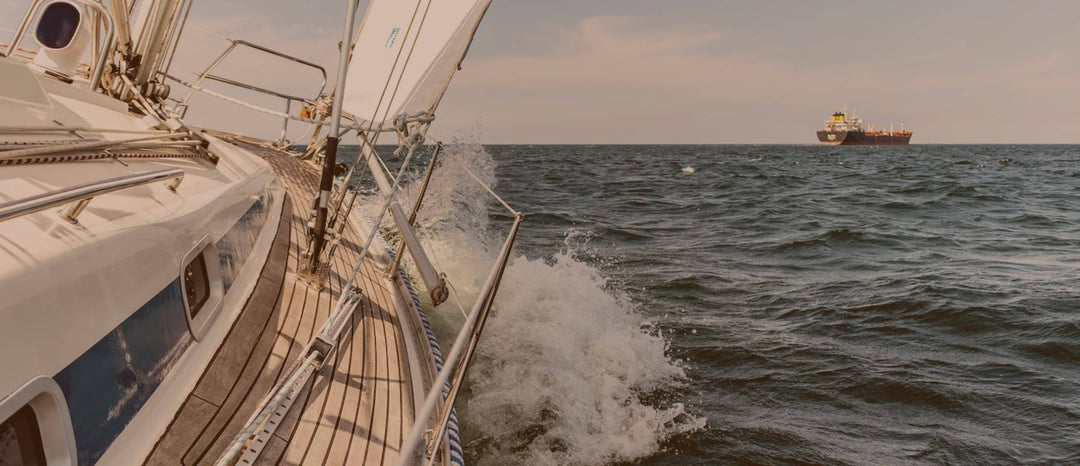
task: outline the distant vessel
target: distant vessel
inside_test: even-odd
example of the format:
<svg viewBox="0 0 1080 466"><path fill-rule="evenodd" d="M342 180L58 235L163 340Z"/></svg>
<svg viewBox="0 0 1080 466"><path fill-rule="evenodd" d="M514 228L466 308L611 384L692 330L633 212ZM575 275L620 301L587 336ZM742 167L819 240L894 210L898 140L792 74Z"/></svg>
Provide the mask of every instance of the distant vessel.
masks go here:
<svg viewBox="0 0 1080 466"><path fill-rule="evenodd" d="M853 115L849 119L846 107L839 112L834 113L826 123L825 129L817 131L818 140L826 145L908 145L913 132L904 130L901 124L901 131L893 131L891 127L888 131L875 131L871 125L870 131L862 129L862 120Z"/></svg>

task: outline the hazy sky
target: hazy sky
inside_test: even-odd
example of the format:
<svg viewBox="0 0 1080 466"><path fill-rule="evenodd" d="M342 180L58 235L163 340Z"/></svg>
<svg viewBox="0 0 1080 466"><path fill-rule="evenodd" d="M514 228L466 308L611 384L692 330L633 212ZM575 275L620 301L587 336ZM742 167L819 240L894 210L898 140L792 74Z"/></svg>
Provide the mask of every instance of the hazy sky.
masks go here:
<svg viewBox="0 0 1080 466"><path fill-rule="evenodd" d="M913 143L1038 143L1080 142L1080 1L934 1L494 0L470 53L439 110L433 134L448 139L459 135L493 143L816 143L815 133L828 115L846 103L877 127L902 123L915 132ZM206 64L225 43L202 31L252 40L321 62L333 73L344 8L343 1L242 0L228 2L197 0L188 31L175 70L190 74L196 64ZM314 75L302 69L282 68L253 55L222 71L272 87L311 94ZM270 137L279 124L231 108L216 108L193 117Z"/></svg>

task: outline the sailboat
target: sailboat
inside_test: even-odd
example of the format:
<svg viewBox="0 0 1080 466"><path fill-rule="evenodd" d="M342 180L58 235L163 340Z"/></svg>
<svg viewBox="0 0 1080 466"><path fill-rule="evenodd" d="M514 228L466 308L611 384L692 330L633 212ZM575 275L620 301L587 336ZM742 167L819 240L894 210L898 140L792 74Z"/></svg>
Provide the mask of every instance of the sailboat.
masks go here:
<svg viewBox="0 0 1080 466"><path fill-rule="evenodd" d="M523 217L484 186L511 214L508 235L452 347L444 354L425 314L449 298L447 279L432 264L412 225L424 194L407 206L400 195L408 168L420 152L433 151L419 192L424 193L443 145L426 137L439 103L467 51L491 0L371 0L357 25L358 1L347 0L337 76L331 91L300 97L214 74L236 49L248 48L271 59L311 67L327 85L327 71L313 62L237 38L191 81L169 72L193 2L187 0L33 0L12 39L0 49L0 296L0 463L36 465L143 464L464 464L454 407ZM185 119L196 93L281 119L284 130L276 142L197 126ZM210 83L282 99L286 111L252 104L206 85ZM291 152L286 137L289 123L310 125L315 135L306 154ZM378 210L366 218L357 206L358 181L367 177L378 187ZM401 169L390 173L376 145L382 134L396 143ZM338 141L355 136L362 151L354 164L338 163ZM387 244L380 231L390 228L400 243Z"/></svg>

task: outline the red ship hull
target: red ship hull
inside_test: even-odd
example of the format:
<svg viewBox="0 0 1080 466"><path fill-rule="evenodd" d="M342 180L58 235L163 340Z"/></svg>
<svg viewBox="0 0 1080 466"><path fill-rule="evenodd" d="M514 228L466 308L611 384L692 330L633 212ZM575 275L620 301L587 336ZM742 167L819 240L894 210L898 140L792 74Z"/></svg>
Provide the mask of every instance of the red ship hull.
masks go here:
<svg viewBox="0 0 1080 466"><path fill-rule="evenodd" d="M877 132L855 131L837 131L819 130L817 134L819 141L826 145L908 145L912 136L911 131L895 132Z"/></svg>

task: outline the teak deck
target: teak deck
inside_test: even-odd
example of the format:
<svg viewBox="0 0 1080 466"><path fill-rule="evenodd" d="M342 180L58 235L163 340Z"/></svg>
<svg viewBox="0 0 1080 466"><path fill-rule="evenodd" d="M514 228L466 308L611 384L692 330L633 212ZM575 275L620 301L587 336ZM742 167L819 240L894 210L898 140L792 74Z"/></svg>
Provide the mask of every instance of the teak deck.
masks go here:
<svg viewBox="0 0 1080 466"><path fill-rule="evenodd" d="M332 311L333 303L365 240L349 224L322 291L298 281L299 262L305 239L305 222L319 178L314 168L289 155L261 149L286 187L287 195L274 244L255 289L204 374L146 461L150 465L213 464L244 426L261 401ZM393 464L412 421L415 404L399 311L392 293L397 293L396 286L375 268L369 255L355 284L363 290L364 301L344 333L337 350L306 386L266 446L257 464Z"/></svg>

